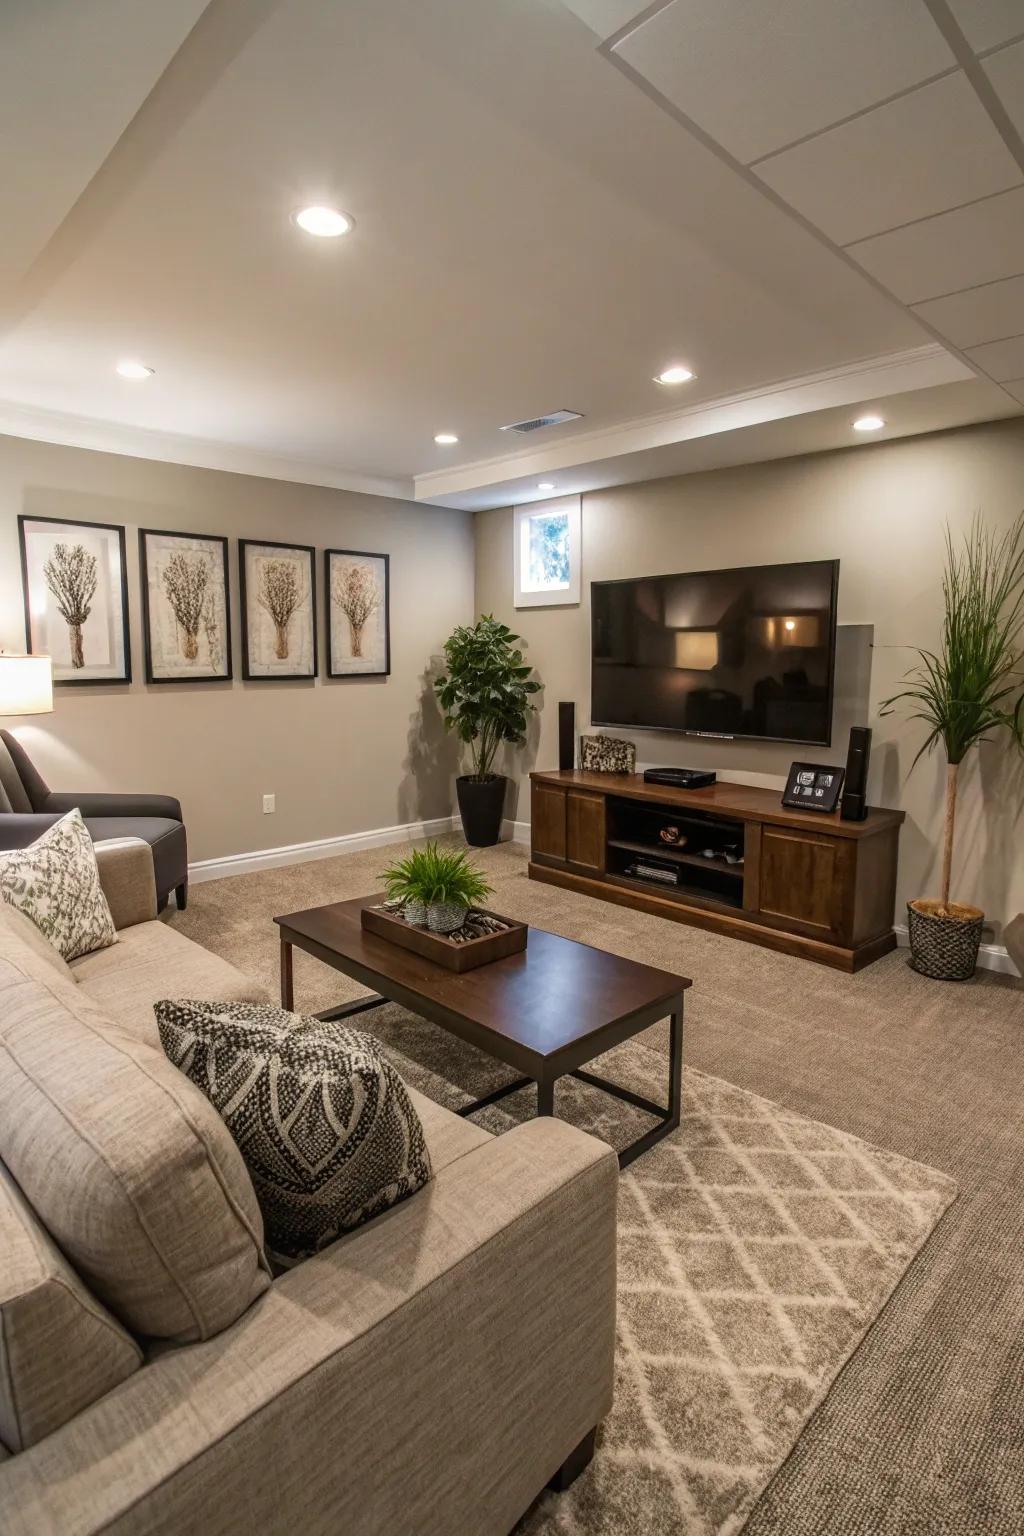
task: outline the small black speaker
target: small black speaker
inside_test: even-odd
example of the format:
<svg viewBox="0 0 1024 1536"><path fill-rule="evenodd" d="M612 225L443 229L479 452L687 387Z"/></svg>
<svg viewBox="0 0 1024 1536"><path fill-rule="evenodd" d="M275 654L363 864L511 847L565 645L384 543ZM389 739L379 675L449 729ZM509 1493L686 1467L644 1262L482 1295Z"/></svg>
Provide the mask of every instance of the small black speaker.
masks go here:
<svg viewBox="0 0 1024 1536"><path fill-rule="evenodd" d="M867 781L872 733L872 729L865 727L853 727L851 731L840 816L842 820L859 821L866 819L868 813L867 798Z"/></svg>
<svg viewBox="0 0 1024 1536"><path fill-rule="evenodd" d="M560 702L558 706L559 748L559 770L572 770L575 766L575 704L571 702Z"/></svg>

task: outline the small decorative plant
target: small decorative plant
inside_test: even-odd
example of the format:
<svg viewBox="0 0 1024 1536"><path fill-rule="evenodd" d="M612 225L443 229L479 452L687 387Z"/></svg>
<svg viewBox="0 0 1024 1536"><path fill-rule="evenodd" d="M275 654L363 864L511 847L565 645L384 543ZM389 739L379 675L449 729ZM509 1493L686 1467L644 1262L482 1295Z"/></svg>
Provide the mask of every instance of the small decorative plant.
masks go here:
<svg viewBox="0 0 1024 1536"><path fill-rule="evenodd" d="M490 846L499 840L506 781L493 771L494 758L501 743L522 744L530 713L536 709L531 697L541 689L518 644L520 637L491 615L482 615L473 626L458 626L443 647L447 669L434 685L444 713L444 725L470 747L471 773L457 778L457 791L466 839L475 846Z"/></svg>
<svg viewBox="0 0 1024 1536"><path fill-rule="evenodd" d="M1022 650L1024 639L1024 512L1004 535L997 537L976 516L960 550L955 549L950 532L946 530L947 563L943 581L945 612L942 646L938 653L917 649L918 663L906 676L904 689L882 703L879 714L892 714L898 705L910 707L910 718L923 720L929 731L912 764L939 742L947 760L942 868L939 901L918 900L908 905L914 967L938 978L965 979L974 973L984 914L979 909L950 901L951 877L959 767L970 749L1003 731L1024 751L1024 676Z"/></svg>
<svg viewBox="0 0 1024 1536"><path fill-rule="evenodd" d="M410 922L417 924L427 923L436 932L450 932L462 925L470 908L493 891L480 870L471 865L465 853L456 849L441 849L436 842L428 844L381 872L388 900L402 902L402 915Z"/></svg>

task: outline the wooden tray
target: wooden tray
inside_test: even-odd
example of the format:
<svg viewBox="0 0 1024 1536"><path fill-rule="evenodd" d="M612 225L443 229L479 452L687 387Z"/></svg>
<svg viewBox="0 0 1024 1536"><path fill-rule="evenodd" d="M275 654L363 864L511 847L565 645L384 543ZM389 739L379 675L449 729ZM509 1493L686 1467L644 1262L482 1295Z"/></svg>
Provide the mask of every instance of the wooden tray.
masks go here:
<svg viewBox="0 0 1024 1536"><path fill-rule="evenodd" d="M378 936L412 951L454 972L463 972L525 950L527 943L528 926L499 914L480 908L473 909L510 925L505 931L458 943L448 937L411 924L378 907L362 908L362 927Z"/></svg>

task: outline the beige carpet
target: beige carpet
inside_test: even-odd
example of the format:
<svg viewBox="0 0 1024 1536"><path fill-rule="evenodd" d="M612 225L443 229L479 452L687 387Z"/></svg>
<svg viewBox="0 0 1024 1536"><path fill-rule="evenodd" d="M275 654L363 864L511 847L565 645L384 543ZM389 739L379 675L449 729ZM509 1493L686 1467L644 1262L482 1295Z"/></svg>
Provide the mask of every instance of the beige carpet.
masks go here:
<svg viewBox="0 0 1024 1536"><path fill-rule="evenodd" d="M592 1533L736 1531L766 1478L776 1473L746 1524L747 1536L876 1533L1018 1533L1024 1527L1021 1233L1024 993L990 977L960 988L928 983L894 955L854 978L527 881L522 850L505 847L483 855L497 889L492 906L561 932L691 974L697 983L687 996L687 1120L679 1137L636 1164L623 1181L620 1387L595 1465L566 1500L541 1502L523 1529ZM277 954L272 914L371 890L388 850L199 886L175 924L275 987ZM494 1063L468 1055L431 1027L389 1007L364 1020L404 1057L403 1068L441 1098L478 1093L496 1080ZM630 1134L618 1105L573 1084L560 1095L558 1112L616 1140ZM608 1058L625 1079L660 1085L666 1030L660 1025ZM297 957L297 1006L313 1010L360 990L302 955ZM955 1176L963 1191L907 1273L903 1272L952 1192L952 1182L905 1161L908 1155ZM871 1330L808 1425L806 1420L867 1325ZM777 1106L704 1076L694 1066L772 1097ZM851 1132L892 1148L897 1157L851 1140ZM637 1280L636 1249L657 1256ZM528 1110L509 1099L494 1120ZM894 1300L878 1310L903 1273Z"/></svg>

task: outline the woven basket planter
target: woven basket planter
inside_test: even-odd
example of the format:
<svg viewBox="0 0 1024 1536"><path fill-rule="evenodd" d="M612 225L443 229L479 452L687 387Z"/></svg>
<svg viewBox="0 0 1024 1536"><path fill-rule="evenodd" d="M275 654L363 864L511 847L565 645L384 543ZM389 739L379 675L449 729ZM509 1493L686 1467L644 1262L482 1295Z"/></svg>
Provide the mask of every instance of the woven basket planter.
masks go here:
<svg viewBox="0 0 1024 1536"><path fill-rule="evenodd" d="M971 979L976 968L984 918L981 909L953 903L943 911L938 902L919 900L907 904L912 967L932 979L961 981Z"/></svg>
<svg viewBox="0 0 1024 1536"><path fill-rule="evenodd" d="M431 903L427 908L427 923L430 930L437 933L446 934L454 931L462 926L466 919L467 909L464 904L449 902Z"/></svg>

